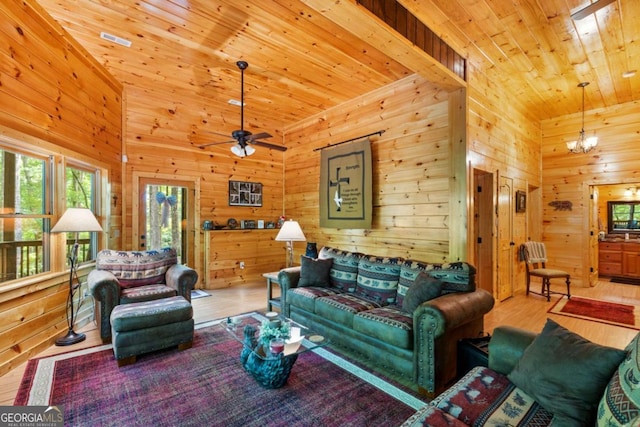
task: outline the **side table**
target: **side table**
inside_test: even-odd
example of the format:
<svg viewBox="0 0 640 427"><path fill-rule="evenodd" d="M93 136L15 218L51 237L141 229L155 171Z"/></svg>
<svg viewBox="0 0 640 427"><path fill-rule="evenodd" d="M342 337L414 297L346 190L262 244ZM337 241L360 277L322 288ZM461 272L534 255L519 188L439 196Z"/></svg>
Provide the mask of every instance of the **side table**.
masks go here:
<svg viewBox="0 0 640 427"><path fill-rule="evenodd" d="M280 297L274 298L272 291L272 284L276 284L276 285L280 286L278 279L278 272L271 272L269 273L264 273L262 276L266 278L267 286L267 311L272 311L273 306L277 307L281 309L282 308L281 299Z"/></svg>
<svg viewBox="0 0 640 427"><path fill-rule="evenodd" d="M457 375L458 379L465 375L471 369L476 366L488 366L488 348L491 336L482 336L484 337L462 339L457 342Z"/></svg>

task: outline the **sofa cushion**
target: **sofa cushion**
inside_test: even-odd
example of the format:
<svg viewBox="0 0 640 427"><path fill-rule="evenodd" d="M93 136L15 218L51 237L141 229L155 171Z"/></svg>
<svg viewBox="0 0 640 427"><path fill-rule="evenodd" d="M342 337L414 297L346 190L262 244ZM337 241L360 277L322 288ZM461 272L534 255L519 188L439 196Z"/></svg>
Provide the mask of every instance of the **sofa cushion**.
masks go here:
<svg viewBox="0 0 640 427"><path fill-rule="evenodd" d="M364 256L359 259L356 292L356 294L378 302L382 305L388 305L396 302L396 297L402 258L394 258L370 256Z"/></svg>
<svg viewBox="0 0 640 427"><path fill-rule="evenodd" d="M318 298L342 293L342 291L335 289L324 287L303 287L301 288L294 288L287 291L286 297L287 301L290 305L298 307L309 312L315 312L315 303Z"/></svg>
<svg viewBox="0 0 640 427"><path fill-rule="evenodd" d="M507 377L486 367L475 367L454 385L435 398L431 404L469 425L478 426L546 426L551 423L553 415L546 410L529 395L509 381Z"/></svg>
<svg viewBox="0 0 640 427"><path fill-rule="evenodd" d="M625 356L625 351L596 344L591 342L548 319L542 331L525 351L514 369L508 376L511 381L534 398L557 419L560 426L592 426L596 418L596 408L608 382Z"/></svg>
<svg viewBox="0 0 640 427"><path fill-rule="evenodd" d="M471 292L476 289L475 278L476 268L466 262L451 262L453 263L435 264L430 264L426 267L429 274L443 282L443 293L458 292Z"/></svg>
<svg viewBox="0 0 640 427"><path fill-rule="evenodd" d="M413 320L412 315L403 311L396 304L359 312L353 317L353 329L364 334L383 341L387 343L400 348L413 349Z"/></svg>
<svg viewBox="0 0 640 427"><path fill-rule="evenodd" d="M409 288L415 281L419 273L424 271L428 268L428 264L420 261L412 260L404 260L401 267L399 278L396 302L398 306L402 307L404 298Z"/></svg>
<svg viewBox="0 0 640 427"><path fill-rule="evenodd" d="M316 259L305 256L301 256L301 261L300 278L298 282L298 287L314 286L323 287L328 287L330 278L329 276L330 270L333 264L333 258L323 259Z"/></svg>
<svg viewBox="0 0 640 427"><path fill-rule="evenodd" d="M320 316L351 328L353 325L353 318L356 313L367 310L380 307L379 303L367 300L352 293L342 293L336 295L318 298L315 304L315 313Z"/></svg>
<svg viewBox="0 0 640 427"><path fill-rule="evenodd" d="M401 427L466 427L469 425L461 421L436 407L428 404L424 406L403 423Z"/></svg>
<svg viewBox="0 0 640 427"><path fill-rule="evenodd" d="M640 334L637 334L635 338L626 346L627 356L619 366L606 387L605 393L600 401L598 411L598 425L616 427L640 425Z"/></svg>
<svg viewBox="0 0 640 427"><path fill-rule="evenodd" d="M151 284L153 285L138 286L126 288L122 288L120 295L120 304L127 304L139 302L150 301L158 299L168 298L177 295L177 290L163 284Z"/></svg>
<svg viewBox="0 0 640 427"><path fill-rule="evenodd" d="M172 265L177 264L177 253L175 249L171 248L164 248L159 250L141 251L119 251L106 249L99 252L96 259L96 269L101 270L107 270L113 273L122 287L142 286L152 284L165 283L165 274Z"/></svg>
<svg viewBox="0 0 640 427"><path fill-rule="evenodd" d="M434 277L422 271L408 290L403 300L402 310L409 313L413 313L418 306L424 302L435 298L441 294L443 283Z"/></svg>
<svg viewBox="0 0 640 427"><path fill-rule="evenodd" d="M354 252L344 251L338 249L327 247L323 247L318 255L320 259L333 258L333 263L330 272L330 285L347 292L354 292L357 284L358 264L362 254Z"/></svg>

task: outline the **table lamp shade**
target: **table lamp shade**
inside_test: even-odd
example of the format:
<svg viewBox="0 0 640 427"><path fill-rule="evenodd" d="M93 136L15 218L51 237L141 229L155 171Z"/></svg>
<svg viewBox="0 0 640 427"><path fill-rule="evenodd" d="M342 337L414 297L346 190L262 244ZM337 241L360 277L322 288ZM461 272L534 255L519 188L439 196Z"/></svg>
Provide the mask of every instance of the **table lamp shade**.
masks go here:
<svg viewBox="0 0 640 427"><path fill-rule="evenodd" d="M284 222L282 226L275 239L277 241L290 241L288 242L297 241L306 241L306 238L298 222L296 221L290 220Z"/></svg>
<svg viewBox="0 0 640 427"><path fill-rule="evenodd" d="M103 231L95 216L90 209L84 208L68 208L59 220L51 230L51 232L99 232Z"/></svg>

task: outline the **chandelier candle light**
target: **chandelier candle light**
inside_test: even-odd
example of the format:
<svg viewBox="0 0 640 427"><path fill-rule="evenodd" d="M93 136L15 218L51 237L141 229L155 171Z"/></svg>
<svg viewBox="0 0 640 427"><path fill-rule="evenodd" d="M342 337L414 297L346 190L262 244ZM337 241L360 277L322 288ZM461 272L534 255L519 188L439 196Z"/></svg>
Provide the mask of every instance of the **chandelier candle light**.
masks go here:
<svg viewBox="0 0 640 427"><path fill-rule="evenodd" d="M68 330L67 335L56 340L56 345L61 346L65 346L75 344L82 341L86 338L85 334L74 332L74 326L76 314L74 303L74 296L80 285L78 284L74 285L74 279L77 280L78 250L78 234L81 232L102 232L103 230L91 210L84 208L68 208L59 220L51 230L52 233L75 232L75 241L73 246L69 255L70 270L69 277L69 292L67 302L67 316Z"/></svg>
<svg viewBox="0 0 640 427"><path fill-rule="evenodd" d="M287 263L287 267L293 266L293 241L306 241L306 238L298 222L296 221L290 220L284 222L282 226L275 239L277 241L286 241L287 243L288 256Z"/></svg>
<svg viewBox="0 0 640 427"><path fill-rule="evenodd" d="M598 140L597 136L585 137L584 123L585 97L585 88L590 82L582 82L577 85L582 88L582 127L577 141L572 141L566 143L568 149L570 153L586 153L588 152L597 146Z"/></svg>

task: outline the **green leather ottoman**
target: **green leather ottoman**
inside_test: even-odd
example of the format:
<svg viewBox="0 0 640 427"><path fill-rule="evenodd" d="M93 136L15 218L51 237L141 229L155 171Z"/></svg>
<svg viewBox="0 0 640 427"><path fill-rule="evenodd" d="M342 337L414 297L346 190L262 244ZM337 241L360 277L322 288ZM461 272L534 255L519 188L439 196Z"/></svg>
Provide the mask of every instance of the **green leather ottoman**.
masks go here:
<svg viewBox="0 0 640 427"><path fill-rule="evenodd" d="M191 304L182 296L177 296L157 300L119 305L114 308L110 317L113 348L114 354L119 366L123 366L135 362L138 355L177 346L179 350L189 349L192 345L194 329L193 312Z"/></svg>

